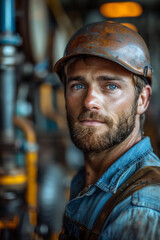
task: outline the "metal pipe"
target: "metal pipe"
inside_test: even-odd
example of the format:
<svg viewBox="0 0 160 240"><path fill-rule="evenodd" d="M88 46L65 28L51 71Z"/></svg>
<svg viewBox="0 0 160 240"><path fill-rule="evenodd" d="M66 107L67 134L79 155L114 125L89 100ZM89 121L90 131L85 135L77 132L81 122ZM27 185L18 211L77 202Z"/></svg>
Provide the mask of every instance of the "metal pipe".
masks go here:
<svg viewBox="0 0 160 240"><path fill-rule="evenodd" d="M14 33L15 31L15 22L14 18L15 18L14 12L15 14L15 5L14 7L15 3L14 0L1 0L0 3L0 32L9 32Z"/></svg>
<svg viewBox="0 0 160 240"><path fill-rule="evenodd" d="M36 226L37 220L37 176L37 170L38 152L36 140L36 135L34 130L30 122L23 118L18 117L14 117L14 122L15 126L22 130L24 134L27 141L28 147L26 155L27 176L28 176L27 190L26 199L29 207L29 211L30 223L35 226Z"/></svg>
<svg viewBox="0 0 160 240"><path fill-rule="evenodd" d="M15 94L15 76L14 69L10 68L10 70L8 67L7 71L5 70L0 70L0 115L0 138L1 142L5 143L9 143L13 142L14 138L13 118L14 106L15 100L14 102Z"/></svg>

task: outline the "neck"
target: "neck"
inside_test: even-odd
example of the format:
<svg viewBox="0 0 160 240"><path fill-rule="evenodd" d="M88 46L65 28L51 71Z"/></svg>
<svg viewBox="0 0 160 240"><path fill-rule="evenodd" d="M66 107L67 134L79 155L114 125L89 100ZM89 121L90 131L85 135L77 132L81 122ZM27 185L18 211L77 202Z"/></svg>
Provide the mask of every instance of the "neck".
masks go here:
<svg viewBox="0 0 160 240"><path fill-rule="evenodd" d="M130 134L128 138L127 138L122 142L121 143L116 145L111 148L105 150L105 151L98 153L93 152L84 154L86 171L86 177L85 186L87 186L95 183L108 168L121 156L133 146L141 140L141 135L139 131L135 131L137 130L135 128L131 134Z"/></svg>

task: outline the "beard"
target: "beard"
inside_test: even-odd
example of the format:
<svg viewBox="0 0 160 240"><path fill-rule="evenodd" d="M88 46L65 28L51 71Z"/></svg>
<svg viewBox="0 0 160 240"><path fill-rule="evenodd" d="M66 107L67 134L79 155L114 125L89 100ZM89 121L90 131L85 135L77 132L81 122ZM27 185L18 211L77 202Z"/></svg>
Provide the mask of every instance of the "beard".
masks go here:
<svg viewBox="0 0 160 240"><path fill-rule="evenodd" d="M85 153L94 152L98 153L108 149L122 142L130 135L133 130L135 126L136 113L137 105L138 104L134 103L130 110L130 112L122 112L118 115L118 119L116 123L115 122L112 117L108 116L104 116L96 112L90 111L85 111L81 112L79 116L75 119L75 118L67 109L67 119L70 132L71 138L74 144ZM81 121L88 118L91 119L103 122L106 126L106 130L100 131L99 127L90 127L81 125L80 122Z"/></svg>

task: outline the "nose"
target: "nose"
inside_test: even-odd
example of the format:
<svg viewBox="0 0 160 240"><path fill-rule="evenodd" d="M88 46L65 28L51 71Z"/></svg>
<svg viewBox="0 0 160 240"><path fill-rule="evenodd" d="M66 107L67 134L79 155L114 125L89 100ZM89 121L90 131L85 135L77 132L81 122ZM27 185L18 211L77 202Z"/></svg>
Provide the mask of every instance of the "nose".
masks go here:
<svg viewBox="0 0 160 240"><path fill-rule="evenodd" d="M100 109L101 103L100 97L101 97L99 92L95 89L93 88L89 88L86 94L84 101L84 107L89 110L94 110L98 111Z"/></svg>

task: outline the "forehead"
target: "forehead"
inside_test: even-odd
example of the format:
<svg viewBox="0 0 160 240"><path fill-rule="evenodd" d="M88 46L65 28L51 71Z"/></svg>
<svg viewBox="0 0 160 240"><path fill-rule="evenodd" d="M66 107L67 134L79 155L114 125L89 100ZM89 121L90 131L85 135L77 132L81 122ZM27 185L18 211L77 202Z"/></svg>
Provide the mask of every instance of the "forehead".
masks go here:
<svg viewBox="0 0 160 240"><path fill-rule="evenodd" d="M65 71L66 75L81 73L82 71L86 71L95 70L95 72L99 70L100 71L101 71L115 75L119 75L130 76L131 78L132 73L120 65L112 61L98 57L90 57L86 56L88 57L77 57L70 59L67 63L65 67Z"/></svg>

